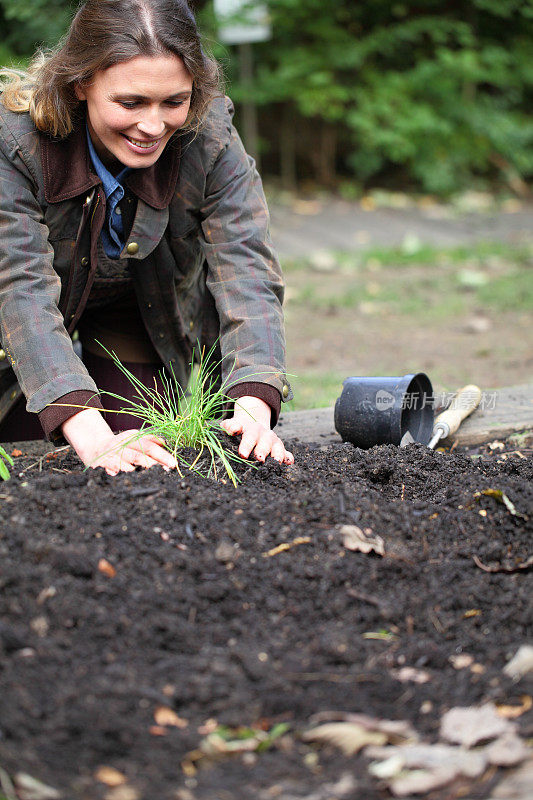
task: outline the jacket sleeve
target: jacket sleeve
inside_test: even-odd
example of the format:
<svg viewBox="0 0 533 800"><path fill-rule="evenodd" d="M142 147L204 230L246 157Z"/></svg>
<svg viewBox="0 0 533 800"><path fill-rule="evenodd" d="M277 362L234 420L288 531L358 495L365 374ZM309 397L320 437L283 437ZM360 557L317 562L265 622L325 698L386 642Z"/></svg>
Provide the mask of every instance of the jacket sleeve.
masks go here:
<svg viewBox="0 0 533 800"><path fill-rule="evenodd" d="M246 153L228 112L225 113L226 131L221 138L212 164L207 171L205 197L201 212L203 239L202 245L208 266L207 287L213 296L220 321L220 342L223 360L223 379L229 378L231 385L247 382L258 382L268 384L276 389L284 400L293 398L285 374L285 344L282 305L284 286L280 267L270 239L268 211L260 179L253 160Z"/></svg>
<svg viewBox="0 0 533 800"><path fill-rule="evenodd" d="M71 391L84 390L97 393L96 386L81 361L75 354L58 307L60 292L60 280L53 267L53 250L48 239L48 231L43 219L43 210L36 193L35 183L20 156L14 142L8 142L0 129L0 340L27 400L27 411L37 413L56 400Z"/></svg>

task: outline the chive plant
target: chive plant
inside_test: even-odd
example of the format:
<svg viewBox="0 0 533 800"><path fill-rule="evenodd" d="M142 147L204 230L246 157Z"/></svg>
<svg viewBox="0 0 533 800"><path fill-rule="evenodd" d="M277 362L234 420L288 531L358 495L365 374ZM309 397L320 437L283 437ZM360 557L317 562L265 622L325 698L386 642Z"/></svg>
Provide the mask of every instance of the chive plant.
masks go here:
<svg viewBox="0 0 533 800"><path fill-rule="evenodd" d="M10 476L9 470L7 464L11 465L12 467L14 463L11 457L0 444L0 477L4 480L9 480Z"/></svg>
<svg viewBox="0 0 533 800"><path fill-rule="evenodd" d="M135 389L136 395L132 400L110 392L105 393L125 403L120 412L137 417L143 424L138 438L147 434L152 434L162 438L178 464L178 470L181 476L181 467L218 481L221 471L225 473L235 487L239 481L232 464L241 463L256 467L253 463L238 456L230 448L226 433L221 430L220 423L225 405L230 399L226 392L231 384L228 378L216 389L216 377L219 364L212 360L214 345L207 354L201 349L198 367L193 370L194 354L191 363L191 378L186 392L179 384L170 365L170 373L162 371L159 376L161 389L147 387L130 372L113 352L106 350L116 365ZM190 461L182 451L187 448L193 448L197 453Z"/></svg>

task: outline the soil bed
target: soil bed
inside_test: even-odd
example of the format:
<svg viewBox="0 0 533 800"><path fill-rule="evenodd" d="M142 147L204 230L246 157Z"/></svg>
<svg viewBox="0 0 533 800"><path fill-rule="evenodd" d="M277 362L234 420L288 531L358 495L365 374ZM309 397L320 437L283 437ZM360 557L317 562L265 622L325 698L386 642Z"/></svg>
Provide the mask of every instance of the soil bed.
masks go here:
<svg viewBox="0 0 533 800"><path fill-rule="evenodd" d="M295 443L296 466L287 469L270 460L257 469L242 467L239 487L157 469L108 478L102 470L84 470L70 451L44 460L17 457L11 481L0 485L0 765L11 777L23 771L56 789L61 800L231 800L283 798L374 800L391 797L384 785L369 775L364 754L346 758L335 748L302 742L300 734L319 711L361 712L374 717L409 721L425 742L437 741L442 714L451 707L498 703L516 705L533 689L529 678L514 682L501 671L530 633L531 572L523 568L531 554L532 458L528 452L434 453L416 444L401 450L388 445L364 452L346 444L313 447ZM213 719L224 726L255 726L264 730L286 721L289 731L264 752L194 762L188 755L214 726ZM476 781L457 782L427 797L487 799L504 772L492 768ZM370 530L384 539L385 556L345 550L338 526L347 524ZM102 766L116 768L128 781L115 788L97 777ZM407 666L427 673L426 683L399 680L398 670ZM179 715L179 726L158 723L156 711L163 705ZM533 711L516 718L522 737L533 735ZM474 495L488 489L503 490L517 514L489 495ZM299 537L305 541L271 555L272 549ZM473 656L468 667L456 668L459 654ZM486 572L482 565L509 571Z"/></svg>

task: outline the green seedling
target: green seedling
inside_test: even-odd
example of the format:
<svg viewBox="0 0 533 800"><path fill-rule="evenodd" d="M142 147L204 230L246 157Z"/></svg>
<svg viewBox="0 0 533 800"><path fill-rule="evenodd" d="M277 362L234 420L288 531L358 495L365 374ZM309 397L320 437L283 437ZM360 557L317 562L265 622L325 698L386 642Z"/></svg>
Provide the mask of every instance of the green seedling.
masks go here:
<svg viewBox="0 0 533 800"><path fill-rule="evenodd" d="M14 462L10 455L6 452L4 448L0 445L0 478L6 481L10 479L10 475L8 467L6 463L13 467Z"/></svg>
<svg viewBox="0 0 533 800"><path fill-rule="evenodd" d="M372 631L364 632L362 635L364 639L368 639L382 641L395 641L398 637L392 632L382 628L377 631Z"/></svg>
<svg viewBox="0 0 533 800"><path fill-rule="evenodd" d="M125 403L120 412L137 417L143 423L138 438L151 433L163 439L167 448L174 456L179 466L178 471L182 468L218 480L222 471L235 487L239 481L232 464L256 465L238 456L230 449L227 435L221 430L220 423L226 403L231 402L227 392L231 385L230 379L226 379L219 388L215 387L219 363L213 362L214 345L207 354L201 349L198 367L193 370L194 354L191 363L191 378L187 391L183 391L171 367L170 373L160 372L159 376L161 389L147 387L123 365L114 352L106 351L137 392L136 398L131 400L110 392L105 393ZM181 451L185 448L193 448L198 454L190 461ZM200 459L205 453L208 457L206 468Z"/></svg>

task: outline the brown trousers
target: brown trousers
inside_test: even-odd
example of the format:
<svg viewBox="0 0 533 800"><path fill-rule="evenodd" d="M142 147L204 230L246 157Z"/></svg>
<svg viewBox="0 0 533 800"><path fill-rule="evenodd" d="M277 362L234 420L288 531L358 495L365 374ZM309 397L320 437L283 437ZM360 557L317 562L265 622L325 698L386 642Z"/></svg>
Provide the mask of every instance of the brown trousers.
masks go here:
<svg viewBox="0 0 533 800"><path fill-rule="evenodd" d="M85 350L81 358L99 389L100 393L111 392L129 399L135 395L135 391L131 384L110 359L101 357ZM25 410L26 398L22 398L10 412L0 426L0 442L25 441L45 438L37 415ZM102 393L102 404L106 410L104 417L114 432L141 427L141 421L134 416L109 412L118 411L125 403ZM162 363L143 363L123 362L125 367L131 372L145 385L152 389L162 367Z"/></svg>

